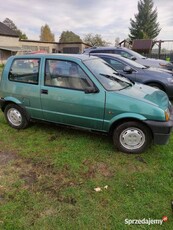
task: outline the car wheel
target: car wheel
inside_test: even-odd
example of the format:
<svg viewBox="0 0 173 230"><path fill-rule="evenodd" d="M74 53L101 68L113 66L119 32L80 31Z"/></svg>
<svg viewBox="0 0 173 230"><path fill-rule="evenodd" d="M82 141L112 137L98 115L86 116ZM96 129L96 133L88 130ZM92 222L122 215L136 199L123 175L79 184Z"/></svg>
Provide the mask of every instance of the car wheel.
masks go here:
<svg viewBox="0 0 173 230"><path fill-rule="evenodd" d="M15 104L8 104L5 108L4 112L5 116L6 119L10 126L16 129L23 129L27 127L29 123L29 122L26 115L25 111L19 106Z"/></svg>
<svg viewBox="0 0 173 230"><path fill-rule="evenodd" d="M151 143L152 139L152 135L151 132L148 127L138 122L130 121L132 122L127 122L120 125L114 130L113 137L113 141L116 147L121 151L127 153L141 153L145 151Z"/></svg>
<svg viewBox="0 0 173 230"><path fill-rule="evenodd" d="M155 83L152 83L148 84L148 85L154 88L159 89L163 91L164 91L164 88L159 84Z"/></svg>

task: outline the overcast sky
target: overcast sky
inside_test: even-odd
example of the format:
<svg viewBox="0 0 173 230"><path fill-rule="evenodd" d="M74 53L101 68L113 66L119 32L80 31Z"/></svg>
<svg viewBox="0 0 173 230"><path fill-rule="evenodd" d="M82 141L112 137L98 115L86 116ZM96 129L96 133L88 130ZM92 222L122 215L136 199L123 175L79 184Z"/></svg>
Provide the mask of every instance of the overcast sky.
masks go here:
<svg viewBox="0 0 173 230"><path fill-rule="evenodd" d="M134 19L134 15L138 13L137 6L138 0L65 0L5 0L3 4L1 2L0 13L0 19L1 23L5 18L11 19L20 30L28 36L28 39L39 40L41 26L48 24L55 36L55 40L58 41L62 31L70 30L77 34L82 38L89 33L100 34L104 40L110 42L114 45L115 38L119 37L121 41L128 37L130 24L130 18ZM173 40L173 0L153 0L154 4L154 8L157 8L158 16L158 21L162 29L158 37L158 40L162 39L165 40Z"/></svg>

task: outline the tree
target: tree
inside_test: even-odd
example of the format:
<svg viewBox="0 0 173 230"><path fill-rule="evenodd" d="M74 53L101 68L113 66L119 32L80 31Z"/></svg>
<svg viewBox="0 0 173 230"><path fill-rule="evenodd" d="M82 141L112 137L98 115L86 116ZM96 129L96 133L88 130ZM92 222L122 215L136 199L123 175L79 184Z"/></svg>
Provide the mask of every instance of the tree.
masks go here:
<svg viewBox="0 0 173 230"><path fill-rule="evenodd" d="M59 42L61 43L72 42L82 42L81 38L79 38L81 37L71 31L63 31L60 36Z"/></svg>
<svg viewBox="0 0 173 230"><path fill-rule="evenodd" d="M86 34L83 40L84 42L92 46L105 46L109 44L109 43L102 39L101 35L98 34L94 35L91 33L87 34Z"/></svg>
<svg viewBox="0 0 173 230"><path fill-rule="evenodd" d="M54 42L55 40L54 34L51 32L50 28L46 23L44 27L43 25L41 28L40 39L40 41L47 42Z"/></svg>
<svg viewBox="0 0 173 230"><path fill-rule="evenodd" d="M154 3L153 5L153 0L142 0L138 1L138 12L139 13L135 14L135 20L131 19L130 20L131 27L129 28L130 32L129 36L131 40L136 39L153 39L157 37L161 30L159 23L157 21L157 8L156 8L153 10Z"/></svg>
<svg viewBox="0 0 173 230"><path fill-rule="evenodd" d="M24 33L19 29L17 27L11 19L7 18L3 21L3 25L4 24L9 27L9 28L17 33L20 39L28 40L26 39L28 39L25 33Z"/></svg>

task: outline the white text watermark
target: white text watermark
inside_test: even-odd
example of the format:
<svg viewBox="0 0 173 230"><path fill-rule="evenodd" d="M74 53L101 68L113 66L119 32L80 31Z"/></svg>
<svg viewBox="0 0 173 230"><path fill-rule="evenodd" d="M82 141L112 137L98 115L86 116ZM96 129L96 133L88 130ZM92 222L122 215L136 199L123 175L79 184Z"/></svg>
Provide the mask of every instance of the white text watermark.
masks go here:
<svg viewBox="0 0 173 230"><path fill-rule="evenodd" d="M150 218L146 219L148 218L138 219L125 219L125 224L128 225L161 225L168 220L167 216L163 216L162 219L152 219Z"/></svg>

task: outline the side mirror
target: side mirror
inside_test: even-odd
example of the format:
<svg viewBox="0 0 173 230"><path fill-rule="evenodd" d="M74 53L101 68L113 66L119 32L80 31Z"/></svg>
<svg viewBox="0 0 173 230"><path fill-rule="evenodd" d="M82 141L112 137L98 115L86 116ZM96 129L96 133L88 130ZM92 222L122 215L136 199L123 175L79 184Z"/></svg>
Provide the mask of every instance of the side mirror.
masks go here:
<svg viewBox="0 0 173 230"><path fill-rule="evenodd" d="M131 74L133 71L133 69L129 66L125 66L123 70L126 74L127 73Z"/></svg>
<svg viewBox="0 0 173 230"><path fill-rule="evenodd" d="M97 88L93 87L86 87L84 90L85 94L96 93L98 93L99 92Z"/></svg>
<svg viewBox="0 0 173 230"><path fill-rule="evenodd" d="M133 56L132 55L131 60L135 61L137 58Z"/></svg>

